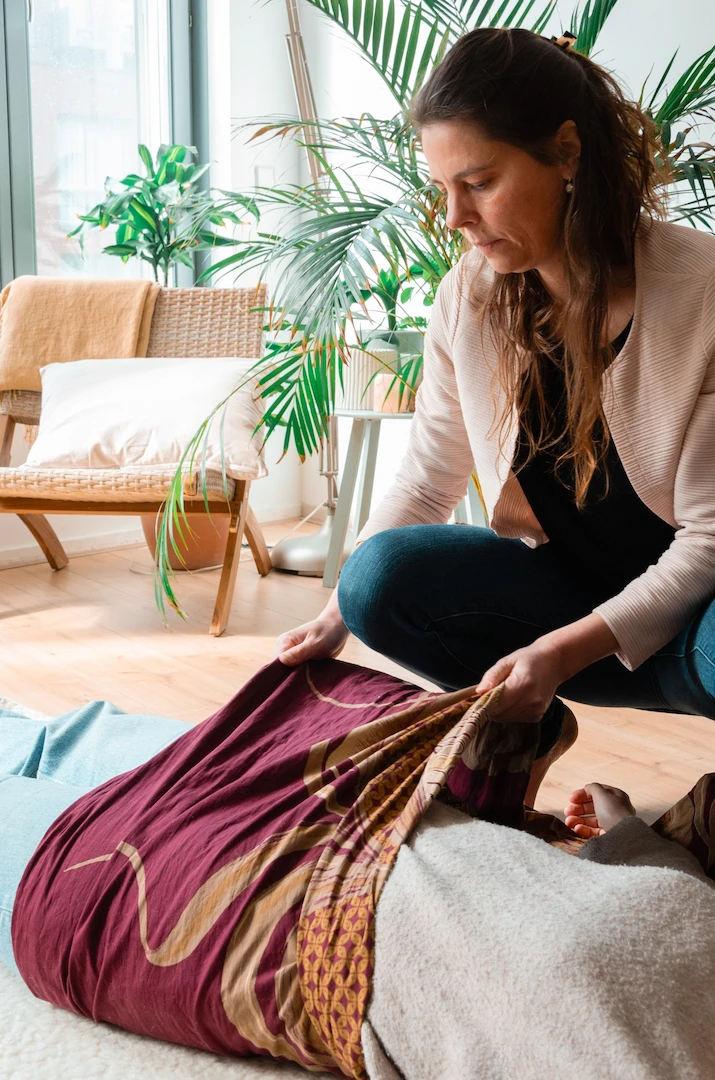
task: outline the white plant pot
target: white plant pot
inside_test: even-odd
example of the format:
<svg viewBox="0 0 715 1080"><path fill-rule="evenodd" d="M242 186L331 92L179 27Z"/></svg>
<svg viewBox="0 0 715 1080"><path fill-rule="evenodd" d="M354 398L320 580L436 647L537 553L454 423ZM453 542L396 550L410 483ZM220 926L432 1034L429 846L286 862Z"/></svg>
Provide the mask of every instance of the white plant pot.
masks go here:
<svg viewBox="0 0 715 1080"><path fill-rule="evenodd" d="M387 346L383 346L376 343L376 347L370 346L366 349L350 348L350 361L343 367L343 385L336 395L336 407L341 410L352 410L375 411L377 406L374 375L395 370L398 360L397 349Z"/></svg>

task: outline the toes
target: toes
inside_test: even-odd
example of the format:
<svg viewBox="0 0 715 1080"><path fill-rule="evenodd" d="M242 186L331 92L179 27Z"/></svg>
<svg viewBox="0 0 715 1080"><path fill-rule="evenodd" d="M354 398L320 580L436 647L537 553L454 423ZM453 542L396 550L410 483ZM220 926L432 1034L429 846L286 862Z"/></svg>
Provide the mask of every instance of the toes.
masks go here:
<svg viewBox="0 0 715 1080"><path fill-rule="evenodd" d="M579 815L568 814L565 818L565 824L570 828L577 824L582 824L591 827L598 827L598 820L596 815Z"/></svg>
<svg viewBox="0 0 715 1080"><path fill-rule="evenodd" d="M569 803L576 805L593 804L593 797L586 789L582 788L572 792L569 797Z"/></svg>
<svg viewBox="0 0 715 1080"><path fill-rule="evenodd" d="M597 836L603 835L605 831L596 825L593 827L580 822L579 823L569 826L576 835L585 839L590 839Z"/></svg>

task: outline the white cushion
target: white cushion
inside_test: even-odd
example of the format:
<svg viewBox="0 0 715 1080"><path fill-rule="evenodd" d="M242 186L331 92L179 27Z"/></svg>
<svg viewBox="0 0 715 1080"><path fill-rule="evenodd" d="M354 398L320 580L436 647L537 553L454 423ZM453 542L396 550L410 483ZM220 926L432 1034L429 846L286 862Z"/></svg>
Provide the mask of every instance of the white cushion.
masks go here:
<svg viewBox="0 0 715 1080"><path fill-rule="evenodd" d="M238 386L246 382L246 370L256 361L234 358L153 358L93 359L51 364L41 368L42 407L38 434L24 465L31 468L148 469L178 464L190 441L210 412ZM262 415L253 380L231 397L227 405L216 413L211 424L206 451L206 467L220 470L222 441L228 475L237 479L259 479L267 474L261 451L262 436L253 434ZM196 455L197 468L202 458Z"/></svg>

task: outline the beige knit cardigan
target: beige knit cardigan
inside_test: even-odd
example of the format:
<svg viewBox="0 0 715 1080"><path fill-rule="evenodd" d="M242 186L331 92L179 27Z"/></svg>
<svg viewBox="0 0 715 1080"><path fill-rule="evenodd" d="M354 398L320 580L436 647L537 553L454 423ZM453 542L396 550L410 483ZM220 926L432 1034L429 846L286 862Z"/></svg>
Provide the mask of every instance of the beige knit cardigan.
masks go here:
<svg viewBox="0 0 715 1080"><path fill-rule="evenodd" d="M654 513L677 529L673 542L655 564L596 609L619 641L618 659L631 671L673 638L715 594L715 236L687 227L644 219L638 230L635 248L636 299L633 323L626 344L602 378L602 401L609 429L626 472L638 496ZM483 294L490 271L476 248L464 255L440 284L425 342L424 381L419 391L407 451L392 487L368 520L359 540L392 526L446 522L464 494L471 470L477 468L491 528L502 537L519 537L532 547L548 541L511 470L518 427L517 415L512 415L500 452L498 434L492 431L496 410L501 414L504 397L494 375L498 355L487 331L481 329L471 297Z"/></svg>

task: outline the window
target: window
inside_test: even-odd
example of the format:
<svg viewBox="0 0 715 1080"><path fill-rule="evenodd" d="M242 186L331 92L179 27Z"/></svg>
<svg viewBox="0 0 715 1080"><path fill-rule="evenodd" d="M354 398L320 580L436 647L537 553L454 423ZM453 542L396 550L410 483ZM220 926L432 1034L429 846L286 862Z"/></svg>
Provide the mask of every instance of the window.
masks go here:
<svg viewBox="0 0 715 1080"><path fill-rule="evenodd" d="M148 268L132 261L125 265L100 251L110 239L96 232L87 233L83 260L78 242L65 239L81 214L103 198L105 177L120 178L132 171L141 171L136 145L143 141L154 153L162 141L197 145L204 160L208 159L206 103L206 0L14 0L0 6L0 282L4 284L23 273L71 277L146 276ZM192 284L192 270L180 267L180 284Z"/></svg>
<svg viewBox="0 0 715 1080"><path fill-rule="evenodd" d="M105 177L119 178L140 168L136 144L144 141L154 152L160 143L170 141L167 0L33 0L29 34L29 59L37 274L44 275L82 277L142 275L150 269L134 260L125 266L116 258L100 253L108 238L96 231L86 235L84 259L76 239L66 240L67 233L78 224L77 217L103 198Z"/></svg>

